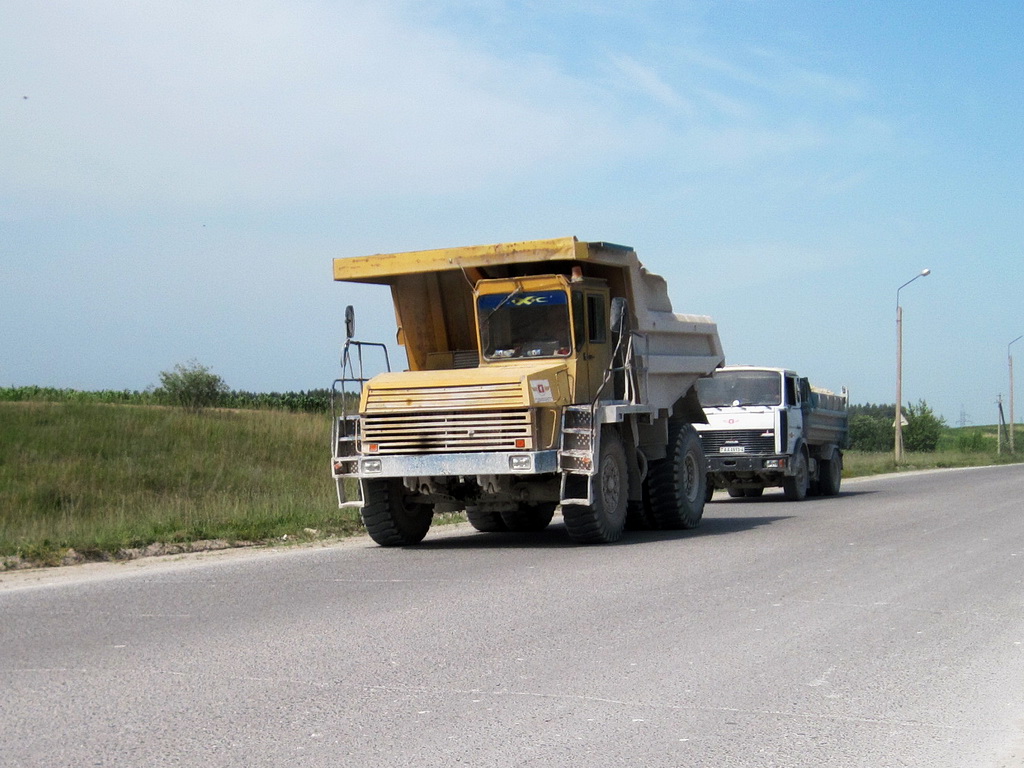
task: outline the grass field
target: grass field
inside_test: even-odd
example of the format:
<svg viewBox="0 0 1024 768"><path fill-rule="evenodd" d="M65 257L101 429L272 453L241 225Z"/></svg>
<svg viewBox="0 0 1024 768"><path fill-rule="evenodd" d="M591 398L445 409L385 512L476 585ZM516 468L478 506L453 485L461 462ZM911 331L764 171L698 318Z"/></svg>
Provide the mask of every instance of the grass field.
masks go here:
<svg viewBox="0 0 1024 768"><path fill-rule="evenodd" d="M355 510L338 511L329 469L330 417L276 410L209 410L193 412L173 408L88 402L0 402L0 570L18 565L52 565L84 559L112 559L132 557L148 547L157 552L194 547L225 546L340 537L363 531ZM900 470L1004 463L1014 460L990 450L976 452L941 450L934 453L908 455ZM895 471L892 455L848 451L845 456L845 478ZM1022 444L1015 460L1024 458Z"/></svg>
<svg viewBox="0 0 1024 768"><path fill-rule="evenodd" d="M189 412L173 408L75 403L0 403L0 562L14 558L42 564L56 564L66 557L69 549L88 559L115 557L122 551L159 542L169 544L213 539L229 544L352 534L362 528L355 512L338 510L329 471L330 417L262 410Z"/></svg>
<svg viewBox="0 0 1024 768"><path fill-rule="evenodd" d="M897 469L892 453L873 453L857 451L845 451L843 457L844 469L843 474L844 478L881 474L899 471L908 471L943 468L978 466L1024 462L1024 445L1021 445L1014 456L985 451L969 452L952 449L925 453L907 453Z"/></svg>

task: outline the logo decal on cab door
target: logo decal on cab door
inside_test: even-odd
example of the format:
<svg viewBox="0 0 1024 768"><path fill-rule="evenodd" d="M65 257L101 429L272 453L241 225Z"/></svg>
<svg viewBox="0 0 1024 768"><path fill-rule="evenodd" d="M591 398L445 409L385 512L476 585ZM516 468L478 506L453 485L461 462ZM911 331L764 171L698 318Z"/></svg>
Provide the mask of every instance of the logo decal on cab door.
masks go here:
<svg viewBox="0 0 1024 768"><path fill-rule="evenodd" d="M549 381L547 380L533 380L530 383L534 403L545 403L554 402L553 391Z"/></svg>

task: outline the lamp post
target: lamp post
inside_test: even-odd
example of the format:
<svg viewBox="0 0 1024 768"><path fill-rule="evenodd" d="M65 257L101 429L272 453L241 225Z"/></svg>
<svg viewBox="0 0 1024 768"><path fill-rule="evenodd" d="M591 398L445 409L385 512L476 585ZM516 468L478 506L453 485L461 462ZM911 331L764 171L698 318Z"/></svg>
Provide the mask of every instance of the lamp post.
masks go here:
<svg viewBox="0 0 1024 768"><path fill-rule="evenodd" d="M897 288L896 300L897 354L895 425L895 443L894 448L895 462L899 463L903 457L902 414L901 406L902 398L902 309L900 303L900 291L919 278L930 275L930 269L925 268L913 278Z"/></svg>
<svg viewBox="0 0 1024 768"><path fill-rule="evenodd" d="M1014 389L1013 366L1013 360L1010 349L1013 344L1021 339L1024 335L1017 337L1007 345L1008 353L1009 383L1009 405L1010 419L1009 446L1010 454L1014 453Z"/></svg>

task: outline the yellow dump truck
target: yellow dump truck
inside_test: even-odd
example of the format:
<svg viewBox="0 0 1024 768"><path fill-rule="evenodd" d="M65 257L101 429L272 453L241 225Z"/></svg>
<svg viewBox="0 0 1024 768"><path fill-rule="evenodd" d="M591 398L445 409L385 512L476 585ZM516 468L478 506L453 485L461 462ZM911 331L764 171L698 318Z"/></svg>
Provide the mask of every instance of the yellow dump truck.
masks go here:
<svg viewBox="0 0 1024 768"><path fill-rule="evenodd" d="M674 314L664 279L645 270L630 247L568 238L334 259L334 280L390 286L397 326L397 342L405 347L410 370L362 375L363 343L353 340L350 321L341 377L334 383L340 405L334 416L332 467L341 507L358 507L371 538L384 547L411 545L423 540L436 513L464 510L473 526L482 531L528 531L545 529L559 506L570 539L582 544L617 541L627 525L669 529L696 527L702 518L706 488L705 457L693 423L706 421L694 384L724 362L716 325L706 316Z"/></svg>

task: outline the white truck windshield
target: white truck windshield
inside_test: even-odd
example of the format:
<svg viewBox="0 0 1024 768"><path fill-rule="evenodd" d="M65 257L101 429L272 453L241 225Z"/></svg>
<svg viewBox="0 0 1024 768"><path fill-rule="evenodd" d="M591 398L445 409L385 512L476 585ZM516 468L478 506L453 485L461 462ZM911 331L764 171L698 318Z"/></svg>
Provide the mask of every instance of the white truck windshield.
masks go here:
<svg viewBox="0 0 1024 768"><path fill-rule="evenodd" d="M750 371L733 370L716 372L712 377L698 380L697 388L702 407L757 406L772 406L781 404L781 374L773 371Z"/></svg>
<svg viewBox="0 0 1024 768"><path fill-rule="evenodd" d="M568 297L564 291L516 291L505 294L485 294L478 297L478 312L480 317L482 352L485 359L492 360L541 357L567 357L571 351L571 340Z"/></svg>

